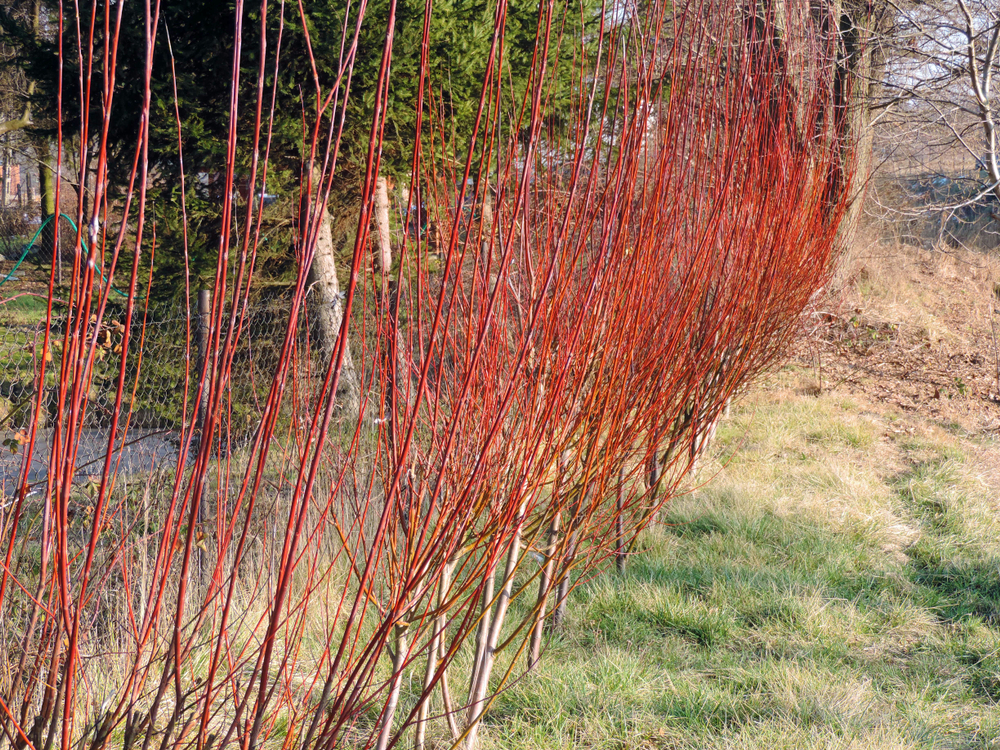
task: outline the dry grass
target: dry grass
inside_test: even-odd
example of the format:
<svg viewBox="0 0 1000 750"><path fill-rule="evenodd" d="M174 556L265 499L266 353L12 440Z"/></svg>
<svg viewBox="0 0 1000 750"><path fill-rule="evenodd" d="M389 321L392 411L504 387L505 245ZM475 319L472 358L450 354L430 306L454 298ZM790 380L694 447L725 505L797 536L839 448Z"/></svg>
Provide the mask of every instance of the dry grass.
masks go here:
<svg viewBox="0 0 1000 750"><path fill-rule="evenodd" d="M1000 257L968 249L943 247L928 249L902 243L867 228L859 233L857 240L842 258L830 285L830 297L836 300L846 309L861 309L863 314L918 329L923 328L932 342L942 338L968 344L970 331L990 327L991 304L995 297L995 285L1000 279Z"/></svg>

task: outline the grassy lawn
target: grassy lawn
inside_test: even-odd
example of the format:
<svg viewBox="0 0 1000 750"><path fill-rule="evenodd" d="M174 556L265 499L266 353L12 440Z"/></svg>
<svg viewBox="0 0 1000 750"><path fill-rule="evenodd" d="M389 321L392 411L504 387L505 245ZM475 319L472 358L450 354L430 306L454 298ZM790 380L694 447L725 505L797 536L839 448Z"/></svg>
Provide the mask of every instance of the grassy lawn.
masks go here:
<svg viewBox="0 0 1000 750"><path fill-rule="evenodd" d="M0 312L3 316L4 321L26 325L41 324L45 319L47 308L47 300L39 296L16 296L12 299L6 300L0 306ZM5 289L4 292L13 293L15 289Z"/></svg>
<svg viewBox="0 0 1000 750"><path fill-rule="evenodd" d="M996 490L986 478L997 453L986 439L885 410L873 412L835 392L814 397L793 389L798 374L786 370L767 388L743 400L720 433L715 460L700 471L698 489L673 504L633 558L624 577L605 572L576 591L568 631L551 644L539 670L501 695L489 715L485 744L494 748L1000 748L1000 539Z"/></svg>

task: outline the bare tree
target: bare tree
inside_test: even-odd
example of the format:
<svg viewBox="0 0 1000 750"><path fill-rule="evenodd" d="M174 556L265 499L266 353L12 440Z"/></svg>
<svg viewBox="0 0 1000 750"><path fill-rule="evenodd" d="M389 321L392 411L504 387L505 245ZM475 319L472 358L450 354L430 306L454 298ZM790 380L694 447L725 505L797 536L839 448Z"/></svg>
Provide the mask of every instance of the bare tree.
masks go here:
<svg viewBox="0 0 1000 750"><path fill-rule="evenodd" d="M994 0L912 0L893 3L893 32L884 39L888 60L882 103L880 149L883 158L897 165L897 182L909 190L910 196L920 199L910 212L943 211L942 230L950 217L975 218L974 208L1000 201L1000 146L997 131L1000 104L994 83L1000 71L1000 9ZM994 220L1000 221L1000 215L991 211Z"/></svg>

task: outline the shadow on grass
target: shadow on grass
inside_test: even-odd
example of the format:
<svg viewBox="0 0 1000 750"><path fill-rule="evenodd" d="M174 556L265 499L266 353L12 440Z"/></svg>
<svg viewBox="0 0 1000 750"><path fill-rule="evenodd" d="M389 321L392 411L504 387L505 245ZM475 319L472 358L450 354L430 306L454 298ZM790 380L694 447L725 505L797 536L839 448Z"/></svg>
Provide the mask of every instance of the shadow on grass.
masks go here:
<svg viewBox="0 0 1000 750"><path fill-rule="evenodd" d="M959 622L970 617L980 618L987 625L1000 626L1000 559L993 557L970 559L960 551L947 549L953 545L943 545L922 540L909 550L911 560L908 566L911 580L926 591L925 606L932 608L940 619L947 622Z"/></svg>
<svg viewBox="0 0 1000 750"><path fill-rule="evenodd" d="M1000 698L1000 634L993 632L1000 597L1000 559L973 560L955 541L954 526L926 524L924 538L908 551L909 563L883 553L878 534L847 531L801 515L782 515L709 497L703 505L667 512L659 529L644 540L622 576L610 572L576 589L574 626L551 643L559 655L499 698L486 721L501 747L743 747L738 738L763 736L813 738L808 747L831 746L814 738L859 739L879 736L889 725L898 728L901 745L873 743L871 747L979 747L978 711L989 712Z"/></svg>
<svg viewBox="0 0 1000 750"><path fill-rule="evenodd" d="M906 550L910 561L898 572L879 559L878 550L865 549L848 535L837 534L820 526L786 520L766 511L751 519L711 513L696 518L668 517L662 528L669 536L696 543L705 550L693 550L698 561L675 563L645 555L635 560L626 576L635 580L661 585L683 593L702 594L721 584L752 590L785 592L786 596L798 589L819 586L825 597L848 600L861 607L880 607L887 598L930 609L941 622L954 623L974 616L990 626L1000 625L1000 558L965 548L960 538L954 537L952 524L940 521L941 508L923 499L920 504L935 514L924 536ZM777 599L764 606L764 621L769 605L778 617L787 617L787 605ZM749 625L761 624L751 614L743 620Z"/></svg>
<svg viewBox="0 0 1000 750"><path fill-rule="evenodd" d="M967 528L963 506L967 500L961 478L949 456L943 453L938 459L918 463L895 477L892 482L900 499L921 522L924 533L906 552L909 558L906 570L909 580L919 588L920 604L932 610L943 623L959 623L970 618L977 618L991 626L1000 625L1000 559Z"/></svg>

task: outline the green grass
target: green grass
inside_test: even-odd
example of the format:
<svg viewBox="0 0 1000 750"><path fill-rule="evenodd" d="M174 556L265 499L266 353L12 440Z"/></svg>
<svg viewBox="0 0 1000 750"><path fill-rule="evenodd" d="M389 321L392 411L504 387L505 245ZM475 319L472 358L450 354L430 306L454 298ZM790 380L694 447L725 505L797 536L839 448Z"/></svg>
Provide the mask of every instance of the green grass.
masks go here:
<svg viewBox="0 0 1000 750"><path fill-rule="evenodd" d="M929 427L915 436L886 430L894 415L858 415L853 403L799 396L786 392L754 396L721 430L716 452L723 460L702 470L703 487L674 503L643 541L624 576L604 573L576 591L567 632L551 642L539 670L501 694L489 715L483 744L492 748L987 748L1000 747L1000 524L994 516L995 492L979 478L970 447L958 434Z"/></svg>
<svg viewBox="0 0 1000 750"><path fill-rule="evenodd" d="M44 321L48 306L47 299L33 295L24 295L5 300L0 306L0 312L5 320L15 322L19 324L36 324ZM11 293L15 290L10 288L0 288L4 292ZM0 277L1 280L7 273L2 273Z"/></svg>

